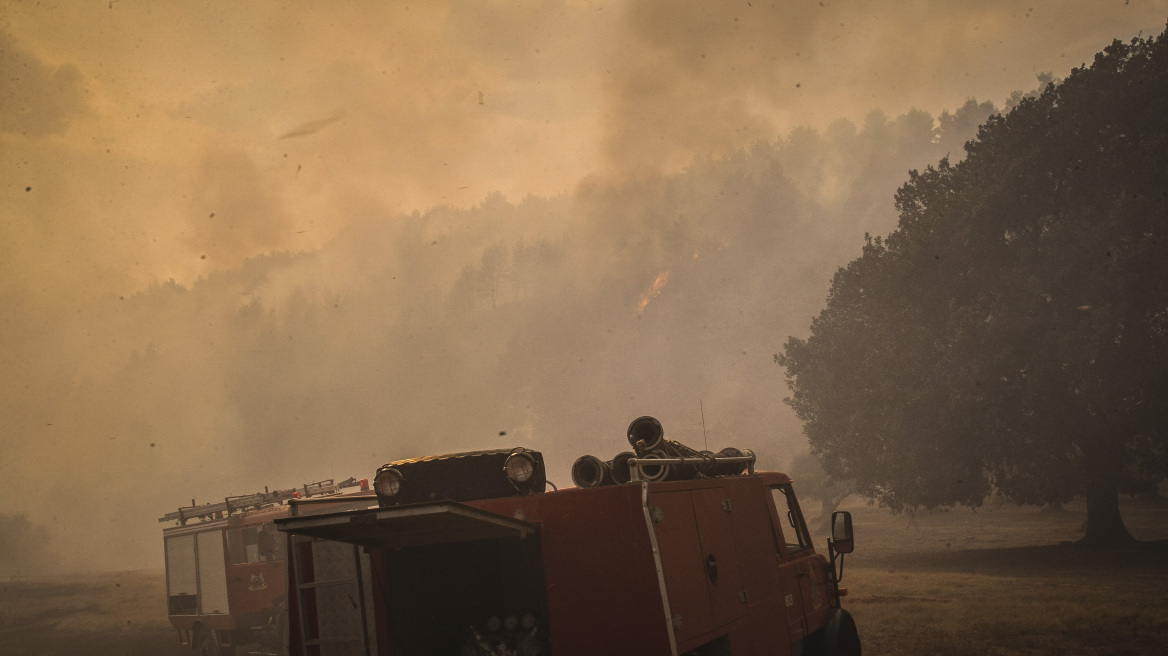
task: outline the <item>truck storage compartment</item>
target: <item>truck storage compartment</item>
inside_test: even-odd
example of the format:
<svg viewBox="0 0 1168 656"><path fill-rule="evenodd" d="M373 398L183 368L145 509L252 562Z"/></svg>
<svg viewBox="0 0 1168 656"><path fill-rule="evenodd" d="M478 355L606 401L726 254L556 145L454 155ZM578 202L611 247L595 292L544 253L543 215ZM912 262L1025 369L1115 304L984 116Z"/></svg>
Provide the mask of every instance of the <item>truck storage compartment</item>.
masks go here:
<svg viewBox="0 0 1168 656"><path fill-rule="evenodd" d="M168 615L198 615L198 597L195 540L194 534L187 534L165 538L166 578L168 594Z"/></svg>
<svg viewBox="0 0 1168 656"><path fill-rule="evenodd" d="M396 656L427 655L472 656L476 654L513 653L525 656L542 656L548 653L548 628L539 532L533 524L450 501L427 504L363 510L280 520L280 529L294 534L356 545L368 549L373 575L373 597L388 620L377 640ZM312 626L314 609L305 604L303 622ZM498 650L504 644L509 651Z"/></svg>
<svg viewBox="0 0 1168 656"><path fill-rule="evenodd" d="M402 655L425 654L445 655L511 653L533 656L546 653L547 628L542 570L538 537L523 539L516 537L449 543L395 550L378 550L375 557L382 561L384 572L383 596L392 629L393 653ZM498 651L499 644L506 644L509 652Z"/></svg>

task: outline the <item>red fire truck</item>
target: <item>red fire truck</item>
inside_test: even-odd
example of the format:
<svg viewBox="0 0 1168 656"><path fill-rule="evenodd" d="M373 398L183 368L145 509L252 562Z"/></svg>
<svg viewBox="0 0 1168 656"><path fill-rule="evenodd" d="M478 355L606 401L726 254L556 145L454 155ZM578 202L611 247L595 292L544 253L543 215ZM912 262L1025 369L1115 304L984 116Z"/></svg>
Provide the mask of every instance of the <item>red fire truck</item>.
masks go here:
<svg viewBox="0 0 1168 656"><path fill-rule="evenodd" d="M221 502L183 507L158 519L177 524L163 530L169 620L179 634L179 640L206 655L229 654L246 644L251 654L286 654L287 616L286 591L286 538L275 530L273 519L290 516L298 506L333 509L364 508L377 503L366 479L349 479L336 484L331 479L293 488L227 498ZM361 491L342 494L342 489L359 487Z"/></svg>
<svg viewBox="0 0 1168 656"><path fill-rule="evenodd" d="M547 493L542 454L521 448L456 454L392 462L380 468L374 481L378 507L279 519L276 526L290 536L290 654L308 656L373 655L662 656L788 655L857 656L862 652L854 620L840 607L842 559L854 546L849 513L835 513L827 558L815 551L789 477L781 473L755 472L750 451L699 452L665 438L658 420L643 416L630 425L628 438L634 449L609 461L583 456L572 470L577 487Z"/></svg>

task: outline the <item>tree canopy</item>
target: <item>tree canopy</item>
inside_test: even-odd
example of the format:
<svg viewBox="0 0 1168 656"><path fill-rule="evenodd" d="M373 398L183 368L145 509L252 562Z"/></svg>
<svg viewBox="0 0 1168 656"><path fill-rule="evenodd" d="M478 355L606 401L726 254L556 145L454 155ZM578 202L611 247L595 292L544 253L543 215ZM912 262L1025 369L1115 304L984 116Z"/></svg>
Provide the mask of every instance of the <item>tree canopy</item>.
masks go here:
<svg viewBox="0 0 1168 656"><path fill-rule="evenodd" d="M812 448L832 477L854 480L860 493L894 509L958 504L977 507L994 491L1018 503L1055 503L1085 496L1088 507L1087 543L1130 541L1118 510L1118 491L1168 475L1168 69L1168 47L1163 36L1110 44L1094 61L1035 97L1022 99L1009 114L992 116L967 145L965 160L912 172L895 197L900 224L886 239L869 237L861 255L836 273L825 309L813 321L809 339L790 338L780 358L793 394L787 401L801 418Z"/></svg>

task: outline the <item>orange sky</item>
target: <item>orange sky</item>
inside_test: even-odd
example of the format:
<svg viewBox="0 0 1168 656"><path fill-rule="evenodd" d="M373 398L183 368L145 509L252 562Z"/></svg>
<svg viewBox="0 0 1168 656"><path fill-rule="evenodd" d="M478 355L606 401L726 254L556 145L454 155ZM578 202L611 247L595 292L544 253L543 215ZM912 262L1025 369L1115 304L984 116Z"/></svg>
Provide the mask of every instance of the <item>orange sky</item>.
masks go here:
<svg viewBox="0 0 1168 656"><path fill-rule="evenodd" d="M713 155L779 135L798 123L822 126L840 116L858 119L874 108L895 116L914 106L936 114L972 96L1000 103L1012 90L1033 88L1035 74L1047 70L1063 76L1110 40L1161 31L1168 13L1165 0L1055 2L850 0L779 2L410 2L292 3L50 2L3 0L0 15L0 178L0 290L32 302L53 302L87 293L125 293L171 276L181 282L272 249L316 249L352 218L443 204L470 206L495 189L512 199L570 191L584 177L612 178L642 171L679 169L696 156Z"/></svg>
<svg viewBox="0 0 1168 656"><path fill-rule="evenodd" d="M1032 90L1041 71L1063 77L1113 40L1161 33L1168 18L1168 0L814 0L715 2L701 0L587 1L225 2L0 0L0 335L21 343L27 352L0 351L0 413L29 406L29 389L69 389L58 398L37 399L37 434L0 414L0 448L15 456L0 487L10 508L53 513L58 505L38 488L65 452L103 481L117 477L109 446L72 433L41 441L54 416L71 414L78 425L108 423L102 430L122 432L121 417L135 416L144 396L121 392L102 377L125 368L113 351L69 358L92 335L87 313L101 295L126 296L173 278L181 286L268 252L318 250L349 228L442 204L469 208L497 190L513 201L666 170L784 135L797 125L823 128L840 116L860 122L874 109L895 117L916 106L935 116L974 97L1001 105L1013 90ZM192 418L223 405L214 363L192 345L190 387L207 396L190 400ZM362 263L326 261L304 275L342 276ZM248 448L209 434L189 449ZM106 417L88 417L94 398L115 400ZM131 524L154 537L153 520L134 518ZM231 416L206 419L230 435ZM167 467L183 467L182 453L172 452ZM99 335L112 344L126 335Z"/></svg>

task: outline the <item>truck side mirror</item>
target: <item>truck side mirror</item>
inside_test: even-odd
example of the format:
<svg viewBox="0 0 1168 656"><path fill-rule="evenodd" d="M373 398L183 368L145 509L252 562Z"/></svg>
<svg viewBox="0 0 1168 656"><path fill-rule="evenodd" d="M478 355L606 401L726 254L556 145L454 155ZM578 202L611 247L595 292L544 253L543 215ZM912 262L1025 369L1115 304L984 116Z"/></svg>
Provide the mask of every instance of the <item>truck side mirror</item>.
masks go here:
<svg viewBox="0 0 1168 656"><path fill-rule="evenodd" d="M837 553L844 554L851 553L854 549L854 541L852 519L850 512L845 511L833 512L832 519L832 541L834 548Z"/></svg>

